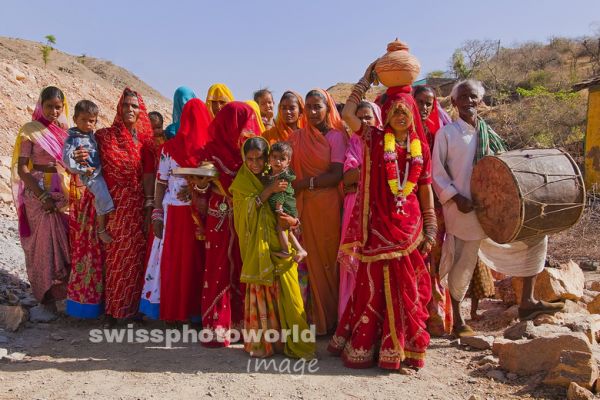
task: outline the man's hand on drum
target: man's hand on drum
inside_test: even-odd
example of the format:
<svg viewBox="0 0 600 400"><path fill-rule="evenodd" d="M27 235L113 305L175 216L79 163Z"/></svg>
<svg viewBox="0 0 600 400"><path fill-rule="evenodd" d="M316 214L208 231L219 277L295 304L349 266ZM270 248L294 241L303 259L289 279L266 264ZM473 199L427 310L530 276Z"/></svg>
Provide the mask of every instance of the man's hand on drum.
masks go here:
<svg viewBox="0 0 600 400"><path fill-rule="evenodd" d="M456 204L460 212L464 213L468 213L474 210L474 206L473 202L469 199L465 197L460 194L456 194L452 199Z"/></svg>

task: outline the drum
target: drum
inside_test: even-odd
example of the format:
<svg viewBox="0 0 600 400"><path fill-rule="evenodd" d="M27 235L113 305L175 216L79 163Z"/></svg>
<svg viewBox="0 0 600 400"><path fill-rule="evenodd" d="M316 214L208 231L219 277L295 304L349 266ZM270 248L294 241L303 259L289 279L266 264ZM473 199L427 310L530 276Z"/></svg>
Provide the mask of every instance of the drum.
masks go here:
<svg viewBox="0 0 600 400"><path fill-rule="evenodd" d="M477 163L473 170L471 181L471 192L478 219L485 233L493 240L502 244L561 231L575 225L583 214L586 196L584 183L579 168L568 153L557 149L532 149L511 151L494 156L486 156Z"/></svg>

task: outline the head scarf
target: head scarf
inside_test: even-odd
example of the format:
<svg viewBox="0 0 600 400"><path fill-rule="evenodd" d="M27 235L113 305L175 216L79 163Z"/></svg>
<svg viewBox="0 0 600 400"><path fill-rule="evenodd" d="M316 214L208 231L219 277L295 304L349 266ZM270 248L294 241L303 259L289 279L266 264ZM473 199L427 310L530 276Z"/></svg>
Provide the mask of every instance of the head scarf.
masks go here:
<svg viewBox="0 0 600 400"><path fill-rule="evenodd" d="M127 88L123 92L117 106L117 112L111 127L98 130L95 135L101 152L101 158L103 170L103 175L109 187L116 185L136 183L141 180L143 169L142 158L155 160L155 152L152 129L145 104L140 94ZM138 118L133 128L136 134L137 142L133 137L132 133L128 131L122 119L123 107L126 92L132 92L136 95L139 106Z"/></svg>
<svg viewBox="0 0 600 400"><path fill-rule="evenodd" d="M187 102L183 108L179 129L176 136L171 140L165 143L163 150L165 154L169 154L177 163L180 167L189 168L197 167L200 163L199 156L200 151L206 143L208 127L210 123L210 116L207 108L203 101L197 98L193 98Z"/></svg>
<svg viewBox="0 0 600 400"><path fill-rule="evenodd" d="M367 101L371 106L372 107L375 119L375 127L379 128L383 128L384 122L382 118L382 114L380 106L373 102Z"/></svg>
<svg viewBox="0 0 600 400"><path fill-rule="evenodd" d="M257 102L253 100L248 100L244 102L252 107L257 117L257 121L260 128L260 134L261 134L265 131L265 127L261 117L260 108Z"/></svg>
<svg viewBox="0 0 600 400"><path fill-rule="evenodd" d="M211 104L212 101L224 101L228 103L234 101L234 97L229 88L224 84L220 83L216 83L211 86L208 90L206 101L206 105L208 109L211 119L216 117L213 114Z"/></svg>
<svg viewBox="0 0 600 400"><path fill-rule="evenodd" d="M205 147L200 151L199 161L212 161L220 172L219 181L223 189L227 191L242 163L242 159L240 151L242 145L246 138L260 135L260 129L255 112L250 106L242 102L238 102L234 101L225 105L208 127L208 134Z"/></svg>
<svg viewBox="0 0 600 400"><path fill-rule="evenodd" d="M177 88L174 94L173 101L173 107L172 118L173 122L167 126L164 132L167 140L172 139L176 134L179 129L181 116L185 105L188 101L197 97L193 90L190 87L182 86Z"/></svg>
<svg viewBox="0 0 600 400"><path fill-rule="evenodd" d="M325 90L319 88L315 89L312 89L317 91L322 94L326 101L326 105L328 109L326 120L326 124L330 129L337 130L341 132L347 132L343 124L342 118L337 110L336 104L334 100L329 93ZM322 136L322 134L317 128L312 126L308 123L308 119L306 113L303 113L302 122L305 128L313 133Z"/></svg>
<svg viewBox="0 0 600 400"><path fill-rule="evenodd" d="M289 136L293 131L293 129L287 126L282 110L282 101L280 100L278 107L278 111L274 127L273 127L262 134L271 144L279 141L287 141ZM298 129L303 128L305 121L302 117L304 113L304 99L296 91L286 90L282 96L282 98L288 94L294 95L297 100L299 110Z"/></svg>
<svg viewBox="0 0 600 400"><path fill-rule="evenodd" d="M68 127L69 113L68 105L66 97L63 102L63 111L56 123L50 123L43 115L43 106L40 92L32 117L32 121L23 125L18 134L15 142L11 164L11 182L13 198L18 215L20 237L27 237L32 233L26 218L23 194L25 187L18 173L18 160L20 156L22 141L30 141L40 146L55 159L57 170L61 179L61 187L64 194L68 199L69 176L65 169L62 159L62 154L64 143L68 135L65 129ZM29 171L33 168L33 162L30 157L28 164Z"/></svg>

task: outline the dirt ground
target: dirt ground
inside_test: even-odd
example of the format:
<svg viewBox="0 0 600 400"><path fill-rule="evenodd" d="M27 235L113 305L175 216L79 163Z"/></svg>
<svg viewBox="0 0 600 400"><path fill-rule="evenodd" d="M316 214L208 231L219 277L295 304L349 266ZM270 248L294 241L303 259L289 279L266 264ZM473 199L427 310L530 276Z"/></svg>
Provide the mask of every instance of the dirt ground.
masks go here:
<svg viewBox="0 0 600 400"><path fill-rule="evenodd" d="M491 351L477 351L462 347L450 338L434 338L427 354L426 367L414 376L407 376L378 369L354 370L345 368L339 358L329 355L326 350L328 338L318 338L318 361L309 373L307 364L302 374L298 363L287 365L283 356L273 357L276 365L262 366L257 371L255 361L249 358L239 344L226 349L207 349L196 343L181 344L168 348L162 343L90 343L90 330L102 327L99 321L74 320L63 315L59 320L49 323L27 323L17 332L0 331L0 351L5 347L9 354L17 352L18 361L0 360L0 399L154 399L221 398L236 399L273 398L306 399L384 399L397 398L420 399L469 399L474 395L481 400L535 398L540 399L561 399L565 397L565 390L541 385L543 375L520 377L508 375L500 382L487 377L489 371L477 364L483 357L491 355ZM10 213L0 210L0 283L5 287L27 287L23 258L16 232L16 222ZM506 307L497 300L484 300L480 306L482 320L471 323L475 329L485 334L498 335L511 320L504 312ZM161 322L147 322L133 329L166 329Z"/></svg>

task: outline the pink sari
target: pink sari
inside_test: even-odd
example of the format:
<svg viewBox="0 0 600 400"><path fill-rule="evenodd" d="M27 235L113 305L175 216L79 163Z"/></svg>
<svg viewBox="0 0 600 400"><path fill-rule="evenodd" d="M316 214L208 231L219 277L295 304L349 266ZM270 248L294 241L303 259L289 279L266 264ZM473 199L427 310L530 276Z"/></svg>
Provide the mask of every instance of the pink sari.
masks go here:
<svg viewBox="0 0 600 400"><path fill-rule="evenodd" d="M338 307L338 323L342 315L355 287L356 273L358 268L359 262L355 257L340 250L338 256L340 279ZM350 138L346 152L343 172L345 173L350 170L360 168L363 163L364 142L358 134L354 133ZM341 243L344 243L347 229L351 220L352 210L355 204L357 196L357 192L345 194L343 209L343 216L341 234ZM373 109L375 118L375 126L381 127L382 123L381 111L379 106L374 103L370 103Z"/></svg>

